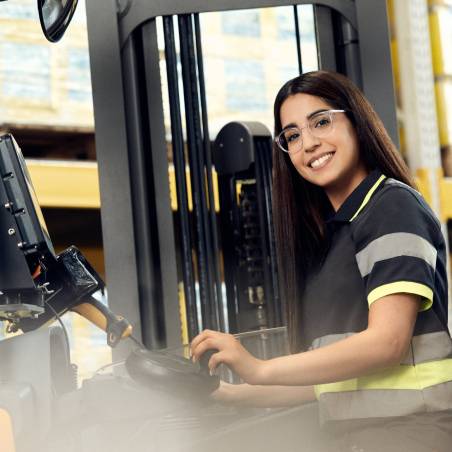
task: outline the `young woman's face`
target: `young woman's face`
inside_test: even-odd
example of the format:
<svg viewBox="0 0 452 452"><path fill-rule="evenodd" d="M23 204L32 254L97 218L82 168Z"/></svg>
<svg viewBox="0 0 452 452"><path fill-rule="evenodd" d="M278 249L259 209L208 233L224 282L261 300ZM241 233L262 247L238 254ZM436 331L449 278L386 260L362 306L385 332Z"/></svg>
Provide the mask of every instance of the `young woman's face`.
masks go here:
<svg viewBox="0 0 452 452"><path fill-rule="evenodd" d="M302 129L302 146L300 151L289 155L294 166L302 177L306 180L325 189L328 195L334 192L346 192L346 196L368 175L360 154L356 132L351 122L344 113L336 113L332 115L333 123L332 130L320 139L312 134L307 127L308 120L316 112L334 109L318 97L301 93L290 96L283 102L280 112L281 125L283 129L290 125Z"/></svg>

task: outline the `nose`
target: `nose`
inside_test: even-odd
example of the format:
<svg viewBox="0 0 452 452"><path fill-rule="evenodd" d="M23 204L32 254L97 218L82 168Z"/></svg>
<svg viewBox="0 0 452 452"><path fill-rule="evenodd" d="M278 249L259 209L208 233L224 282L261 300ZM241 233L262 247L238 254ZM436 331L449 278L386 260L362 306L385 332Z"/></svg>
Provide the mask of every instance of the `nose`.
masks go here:
<svg viewBox="0 0 452 452"><path fill-rule="evenodd" d="M309 153L314 151L321 143L319 138L312 134L311 130L307 127L304 132L303 139L303 148L306 153Z"/></svg>

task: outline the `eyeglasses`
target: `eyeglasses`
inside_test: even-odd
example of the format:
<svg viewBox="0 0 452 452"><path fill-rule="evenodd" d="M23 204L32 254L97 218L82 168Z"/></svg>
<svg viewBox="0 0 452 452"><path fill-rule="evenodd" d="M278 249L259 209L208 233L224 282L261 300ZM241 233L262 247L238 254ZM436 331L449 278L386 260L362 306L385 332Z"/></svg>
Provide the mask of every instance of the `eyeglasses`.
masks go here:
<svg viewBox="0 0 452 452"><path fill-rule="evenodd" d="M281 150L290 154L295 154L303 149L303 135L302 130L306 128L308 129L311 135L317 138L323 138L333 131L334 127L334 116L338 113L344 113L346 110L335 110L333 109L320 112L309 118L307 125L301 128L297 127L289 127L285 129L275 138L275 142Z"/></svg>

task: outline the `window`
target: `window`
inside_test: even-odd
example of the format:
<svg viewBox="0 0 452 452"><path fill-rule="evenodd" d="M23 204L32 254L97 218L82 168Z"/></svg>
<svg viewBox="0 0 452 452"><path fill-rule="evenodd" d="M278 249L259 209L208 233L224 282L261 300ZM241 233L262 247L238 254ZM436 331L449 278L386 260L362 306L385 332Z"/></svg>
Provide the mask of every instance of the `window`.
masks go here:
<svg viewBox="0 0 452 452"><path fill-rule="evenodd" d="M299 71L298 66L280 66L279 69L280 80L284 80L287 81L298 76L299 75Z"/></svg>
<svg viewBox="0 0 452 452"><path fill-rule="evenodd" d="M9 1L1 4L1 9L0 14L2 18L13 19L31 19L35 20L38 19L38 14L37 5L33 2L23 2L17 0L13 1Z"/></svg>
<svg viewBox="0 0 452 452"><path fill-rule="evenodd" d="M80 102L91 102L92 98L91 88L90 71L88 52L88 49L77 49L73 48L68 50L68 98L73 101Z"/></svg>
<svg viewBox="0 0 452 452"><path fill-rule="evenodd" d="M50 49L46 46L42 45L15 43L2 43L1 48L2 69L3 75L2 94L7 97L12 97L50 102L51 94L50 69L50 60L51 54Z"/></svg>
<svg viewBox="0 0 452 452"><path fill-rule="evenodd" d="M259 11L250 10L240 11L230 11L221 13L222 25L222 30L224 34L233 35L255 37L259 37L261 33L260 24L260 16Z"/></svg>
<svg viewBox="0 0 452 452"><path fill-rule="evenodd" d="M242 111L256 111L266 110L268 106L266 99L265 79L263 63L259 61L241 60L225 60L226 98L226 105L229 110Z"/></svg>
<svg viewBox="0 0 452 452"><path fill-rule="evenodd" d="M72 21L73 24L77 24L86 27L86 7L85 0L78 0L77 7L74 14Z"/></svg>
<svg viewBox="0 0 452 452"><path fill-rule="evenodd" d="M300 33L302 44L308 42L310 43L315 42L315 31L313 9L312 5L302 5L297 7ZM276 17L277 22L278 38L281 39L295 39L295 28L294 11L293 7L282 7L278 9Z"/></svg>
<svg viewBox="0 0 452 452"><path fill-rule="evenodd" d="M283 40L288 39L295 39L295 29L293 7L288 8L287 7L283 8L280 8L276 16L277 26L277 34L278 38Z"/></svg>

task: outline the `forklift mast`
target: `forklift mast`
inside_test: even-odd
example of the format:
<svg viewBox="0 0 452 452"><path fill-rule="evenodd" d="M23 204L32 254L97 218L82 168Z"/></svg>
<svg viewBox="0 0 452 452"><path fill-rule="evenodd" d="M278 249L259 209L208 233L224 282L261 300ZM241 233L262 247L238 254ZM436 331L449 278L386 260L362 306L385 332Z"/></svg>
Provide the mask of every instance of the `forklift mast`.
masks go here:
<svg viewBox="0 0 452 452"><path fill-rule="evenodd" d="M313 4L319 67L340 72L348 76L359 86L374 105L394 141L398 143L386 5L380 2L340 0L304 1L270 0L217 0L208 2L171 0L162 3L143 0L124 2L87 0L87 18L101 195L101 211L107 279L110 287L109 301L114 309L120 308L140 332L143 342L150 348L175 346L181 342L181 322L187 324L190 338L203 328L240 329L231 307L240 305L239 297L247 297L253 306L259 306L262 300L259 272L250 264L245 272L252 284L239 279L233 283L240 289L234 296L229 283L225 301L222 286L233 277L222 273L231 271L222 259L228 259L226 249L235 246L236 242L224 243L225 237L218 233L229 227L231 220L215 213L212 183L212 145L209 133L208 105L206 100L200 15L205 12L286 6L292 6L296 18L298 5ZM253 215L271 217L267 207L256 209L258 197L250 185L243 183L239 205L242 233L247 230L248 243L242 243L241 260L251 263L262 251L253 246ZM167 140L163 112L162 77L166 77L170 102L171 142L172 156L176 176L178 213L172 217L168 184ZM158 36L158 18L162 18L166 75L160 72ZM178 283L182 283L186 317L179 315ZM189 210L186 165L189 171L193 211ZM245 180L254 180L255 164ZM299 71L303 72L300 48L298 44ZM260 323L255 319L245 327L259 327ZM176 250L174 230L180 239ZM283 313L280 305L272 314ZM179 43L174 29L177 23ZM223 199L231 194L219 193ZM177 70L179 57L182 71ZM246 296L242 290L251 287ZM118 351L117 358L127 351ZM236 180L245 175L236 174Z"/></svg>

